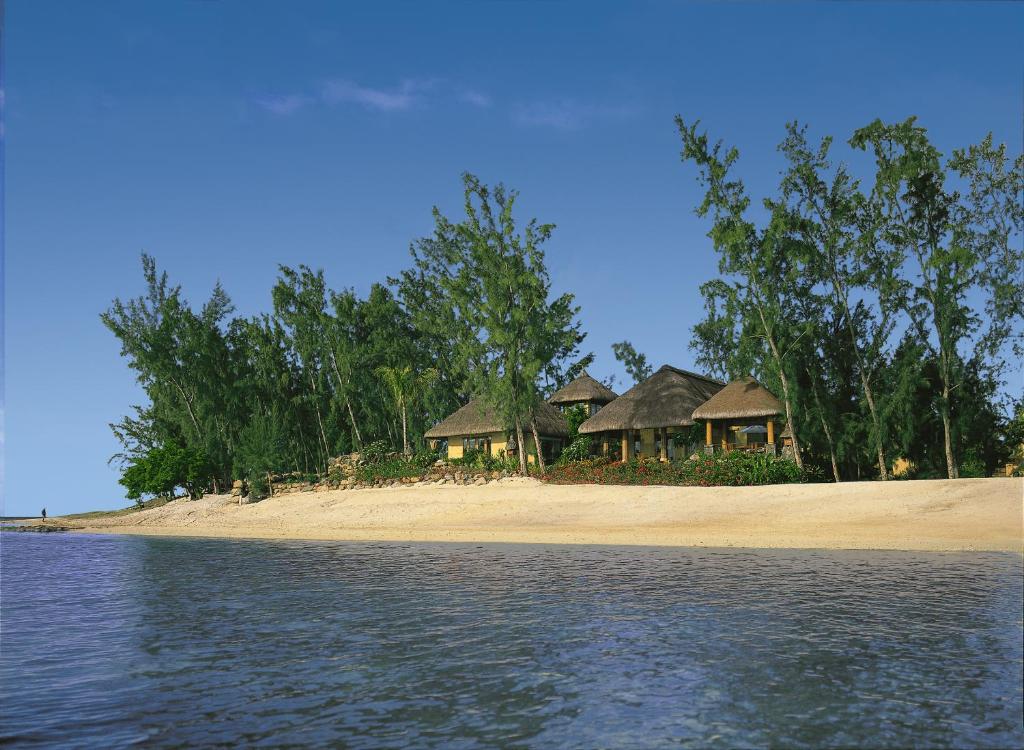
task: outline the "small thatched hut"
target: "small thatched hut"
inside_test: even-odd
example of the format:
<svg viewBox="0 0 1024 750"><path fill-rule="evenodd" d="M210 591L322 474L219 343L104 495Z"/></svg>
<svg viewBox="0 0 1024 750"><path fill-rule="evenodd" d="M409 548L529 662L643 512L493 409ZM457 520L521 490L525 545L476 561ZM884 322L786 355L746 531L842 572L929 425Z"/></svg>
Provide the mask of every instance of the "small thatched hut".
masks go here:
<svg viewBox="0 0 1024 750"><path fill-rule="evenodd" d="M588 416L592 416L603 406L613 401L618 397L616 393L606 386L593 378L588 373L584 372L573 381L554 393L549 399L549 403L563 409L571 406L582 405L586 407Z"/></svg>
<svg viewBox="0 0 1024 750"><path fill-rule="evenodd" d="M693 412L693 417L706 422L706 445L710 453L716 445L726 451L736 449L744 450L759 449L775 452L775 418L785 412L783 406L776 396L750 376L731 382Z"/></svg>
<svg viewBox="0 0 1024 750"><path fill-rule="evenodd" d="M579 428L580 434L592 434L600 438L605 454L616 454L625 461L636 455L666 459L672 458L675 450L669 438L680 430L693 425L693 411L722 388L724 383L712 378L665 365L650 377L620 396L583 423Z"/></svg>
<svg viewBox="0 0 1024 750"><path fill-rule="evenodd" d="M476 450L492 456L498 456L515 450L514 436L510 435L492 408L482 399L474 399L426 432L425 437L436 445L443 441L447 441L447 455L449 459L461 458L469 450ZM557 458L569 434L568 425L565 418L558 409L546 403L541 403L536 414L537 428L541 443L541 449L546 460ZM528 454L532 461L533 441L529 425L524 424L524 431Z"/></svg>

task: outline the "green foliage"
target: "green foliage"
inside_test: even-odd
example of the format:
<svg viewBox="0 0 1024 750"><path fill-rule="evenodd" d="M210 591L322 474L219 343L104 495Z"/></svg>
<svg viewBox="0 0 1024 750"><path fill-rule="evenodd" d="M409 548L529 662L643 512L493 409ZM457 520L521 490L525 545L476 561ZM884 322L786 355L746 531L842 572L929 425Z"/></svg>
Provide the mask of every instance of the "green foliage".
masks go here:
<svg viewBox="0 0 1024 750"><path fill-rule="evenodd" d="M591 456L593 445L593 440L591 436L587 435L580 435L571 441L563 450L558 460L558 465L562 465L586 460Z"/></svg>
<svg viewBox="0 0 1024 750"><path fill-rule="evenodd" d="M421 468L426 469L433 465L442 458L441 452L427 448L422 448L414 453L409 459L410 463Z"/></svg>
<svg viewBox="0 0 1024 750"><path fill-rule="evenodd" d="M1006 421L999 397L1009 351L1020 357L1024 314L1024 249L1024 155L1013 159L989 137L944 159L914 119L888 125L879 120L854 132L848 146L874 156L874 171L862 185L834 156L831 136L812 145L803 126L789 124L779 149L786 161L776 193L756 202L765 209L754 216L744 183L736 177L739 151L713 142L693 124L677 118L685 161L694 165L705 194L696 214L708 218L721 276L702 285L706 314L693 330L698 363L717 375L730 378L753 373L783 401L799 464L825 468L836 480L886 477L894 457L912 458L922 476L957 476L960 463L971 473L990 472L1006 451L994 430Z"/></svg>
<svg viewBox="0 0 1024 750"><path fill-rule="evenodd" d="M703 445L706 437L705 432L705 425L702 423L696 423L692 425L681 429L672 435L671 439L673 443L678 449L689 450L690 446L697 444Z"/></svg>
<svg viewBox="0 0 1024 750"><path fill-rule="evenodd" d="M681 468L687 484L703 486L781 484L814 481L820 481L820 475L812 469L801 469L791 460L762 453L747 453L739 451L726 453L716 453L712 455L700 454L694 458L683 463Z"/></svg>
<svg viewBox="0 0 1024 750"><path fill-rule="evenodd" d="M488 454L480 450L471 449L464 452L463 457L451 460L449 464L453 466L490 471L517 471L519 467L518 459L504 454L496 456Z"/></svg>
<svg viewBox="0 0 1024 750"><path fill-rule="evenodd" d="M368 464L378 464L384 462L389 456L393 452L391 447L386 441L378 440L366 445L361 453L362 459Z"/></svg>
<svg viewBox="0 0 1024 750"><path fill-rule="evenodd" d="M439 453L427 449L423 449L410 456L395 456L386 452L380 452L380 446L378 446L374 459L357 468L355 473L356 479L362 482L371 483L383 479L392 479L406 477L422 476L432 467L439 457Z"/></svg>
<svg viewBox="0 0 1024 750"><path fill-rule="evenodd" d="M544 476L545 481L564 484L665 485L717 486L721 485L744 486L820 481L820 475L812 470L801 470L792 460L763 454L752 454L736 451L726 454L717 453L712 456L700 455L694 459L679 463L661 462L655 459L636 459L626 462L612 462L602 457L564 463L560 463Z"/></svg>
<svg viewBox="0 0 1024 750"><path fill-rule="evenodd" d="M698 365L724 378L752 374L782 399L796 444L798 464L825 469L838 480L876 478L897 457L909 458L922 476L992 473L1008 461L1024 439L1021 417L1009 421L1002 394L1023 353L1024 274L1024 156L1012 157L989 137L944 159L916 121L871 124L855 132L848 145L874 157L873 171L860 183L842 165L830 137L813 144L799 125L788 125L780 147L785 163L777 190L751 210L751 198L736 174L739 154L678 119L684 161L694 166L705 192L697 213L708 218L720 274L701 286L706 315L692 330ZM463 175L464 212L452 221L436 210L434 231L413 243L411 267L361 297L351 289L330 289L321 270L280 266L269 313L240 318L219 283L204 303L192 305L149 255L142 255L142 294L113 302L100 319L114 335L146 398L110 427L119 441L125 488L134 497L168 493L187 484L190 494L222 490L236 477L258 488L269 472L324 476L330 456L358 450L380 464L399 446L412 466L427 466L423 432L475 395L483 396L520 440L532 432L531 415L547 395L594 360L578 350L584 337L573 295L553 293L544 251L555 227L515 215L516 192ZM626 340L613 348L635 381L651 373L646 359ZM508 460L469 456L462 461L491 466ZM197 460L170 461L168 445ZM575 433L583 414L570 410L567 416Z"/></svg>
<svg viewBox="0 0 1024 750"><path fill-rule="evenodd" d="M238 444L235 451L235 476L246 480L251 484L255 478L284 469L285 439L278 417L258 415L240 431Z"/></svg>
<svg viewBox="0 0 1024 750"><path fill-rule="evenodd" d="M407 455L411 453L407 431L407 421L409 407L417 403L429 387L437 378L437 369L429 368L419 373L415 373L409 364L401 367L381 366L376 368L375 372L388 389L401 422L403 453Z"/></svg>
<svg viewBox="0 0 1024 750"><path fill-rule="evenodd" d="M578 429L581 424L589 418L588 408L582 404L576 404L564 410L563 414L568 424L570 441L575 440L578 435Z"/></svg>
<svg viewBox="0 0 1024 750"><path fill-rule="evenodd" d="M959 468L959 473L960 477L969 478L980 478L989 476L990 472L987 469L984 460L973 450L968 450L961 462Z"/></svg>
<svg viewBox="0 0 1024 750"><path fill-rule="evenodd" d="M622 363L627 372L633 379L634 383L639 383L651 376L653 371L644 354L638 352L628 340L616 343L612 343L612 347L615 358Z"/></svg>
<svg viewBox="0 0 1024 750"><path fill-rule="evenodd" d="M413 462L401 457L392 457L361 466L356 469L355 476L360 482L371 483L380 479L390 479L417 476L422 476L425 468Z"/></svg>
<svg viewBox="0 0 1024 750"><path fill-rule="evenodd" d="M255 473L248 476L246 482L249 498L253 500L260 500L269 496L271 489L270 480L266 474Z"/></svg>
<svg viewBox="0 0 1024 750"><path fill-rule="evenodd" d="M191 499L202 497L202 490L209 481L213 470L207 456L201 450L172 444L151 449L143 455L135 457L125 468L119 481L126 489L128 498L141 502L144 495L171 497L178 486L184 488Z"/></svg>

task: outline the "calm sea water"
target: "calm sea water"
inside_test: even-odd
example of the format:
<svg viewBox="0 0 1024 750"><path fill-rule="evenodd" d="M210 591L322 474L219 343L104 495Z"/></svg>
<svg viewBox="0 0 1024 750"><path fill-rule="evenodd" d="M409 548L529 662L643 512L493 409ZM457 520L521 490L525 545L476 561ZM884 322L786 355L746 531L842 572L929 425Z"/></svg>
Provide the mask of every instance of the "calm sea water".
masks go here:
<svg viewBox="0 0 1024 750"><path fill-rule="evenodd" d="M1024 742L1022 723L1022 560L1016 555L665 549L545 546L305 543L15 534L3 534L0 623L0 741L16 746L338 745L352 747L869 747L1020 747Z"/></svg>

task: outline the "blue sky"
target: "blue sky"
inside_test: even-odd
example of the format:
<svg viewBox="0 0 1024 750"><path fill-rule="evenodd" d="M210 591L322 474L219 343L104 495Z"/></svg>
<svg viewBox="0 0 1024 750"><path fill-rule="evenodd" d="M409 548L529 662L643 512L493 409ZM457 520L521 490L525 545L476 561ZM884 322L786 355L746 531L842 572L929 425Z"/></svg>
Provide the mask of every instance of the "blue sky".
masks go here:
<svg viewBox="0 0 1024 750"><path fill-rule="evenodd" d="M798 119L840 141L876 117L893 120L916 114L945 152L978 140L989 131L1021 152L1023 4L817 4L521 2L385 3L189 1L155 3L8 1L5 53L6 445L5 514L68 512L125 505L115 469L105 463L117 447L107 426L143 397L98 316L114 298L141 292L140 251L149 251L198 304L220 278L243 315L267 309L277 263L323 266L333 286L360 290L406 266L410 241L431 231L431 206L457 214L463 170L519 189L521 213L558 224L547 255L556 288L576 292L598 375L619 374L609 344L627 337L653 362L692 367L688 330L702 315L696 287L716 272L705 223L692 215L699 196L692 169L681 164L673 115L694 119L741 150L741 171L755 196L772 189L780 164L775 149L787 120Z"/></svg>

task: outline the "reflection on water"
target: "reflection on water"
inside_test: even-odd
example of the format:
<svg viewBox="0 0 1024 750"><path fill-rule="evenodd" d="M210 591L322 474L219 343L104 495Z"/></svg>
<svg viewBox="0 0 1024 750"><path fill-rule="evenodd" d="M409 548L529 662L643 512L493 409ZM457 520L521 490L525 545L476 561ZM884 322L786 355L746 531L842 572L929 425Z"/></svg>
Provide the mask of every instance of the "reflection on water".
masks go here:
<svg viewBox="0 0 1024 750"><path fill-rule="evenodd" d="M1022 561L1017 555L669 549L547 546L271 542L11 534L2 535L2 632L0 644L0 739L19 745L343 744L352 747L470 747L503 745L540 747L771 746L803 747L1018 746L1022 745Z"/></svg>

